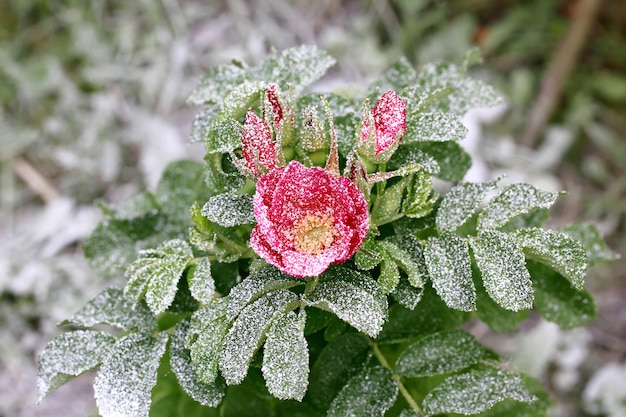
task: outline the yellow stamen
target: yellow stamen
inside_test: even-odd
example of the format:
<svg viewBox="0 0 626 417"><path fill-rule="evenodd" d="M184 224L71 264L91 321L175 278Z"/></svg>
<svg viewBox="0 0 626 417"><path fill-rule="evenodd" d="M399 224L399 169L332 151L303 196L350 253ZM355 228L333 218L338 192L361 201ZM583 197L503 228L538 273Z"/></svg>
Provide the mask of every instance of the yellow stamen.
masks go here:
<svg viewBox="0 0 626 417"><path fill-rule="evenodd" d="M317 255L327 248L331 246L338 234L334 227L334 218L327 215L318 216L312 215L308 215L294 222L292 231L287 233L288 237L293 240L295 246L299 251L313 255Z"/></svg>

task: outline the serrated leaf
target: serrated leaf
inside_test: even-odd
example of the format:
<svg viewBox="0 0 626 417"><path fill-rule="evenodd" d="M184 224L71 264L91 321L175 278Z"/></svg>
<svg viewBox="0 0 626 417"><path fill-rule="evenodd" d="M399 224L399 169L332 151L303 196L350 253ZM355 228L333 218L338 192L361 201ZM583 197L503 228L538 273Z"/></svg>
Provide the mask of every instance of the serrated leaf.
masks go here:
<svg viewBox="0 0 626 417"><path fill-rule="evenodd" d="M383 193L376 200L371 212L370 222L374 225L379 226L390 222L396 219L400 216L399 212L401 208L402 197L408 184L409 184L410 178L406 177L392 185L385 188Z"/></svg>
<svg viewBox="0 0 626 417"><path fill-rule="evenodd" d="M210 258L206 257L195 259L195 263L191 265L187 273L188 286L192 296L199 302L205 304L211 303L215 294L215 283L211 273L211 265Z"/></svg>
<svg viewBox="0 0 626 417"><path fill-rule="evenodd" d="M298 297L292 292L285 290L278 290L265 295L243 309L228 332L224 340L219 360L219 369L229 385L238 384L242 382L247 373L249 364L254 354L262 343L269 328L275 320L291 308L295 307L294 303L298 302Z"/></svg>
<svg viewBox="0 0 626 417"><path fill-rule="evenodd" d="M234 64L226 64L224 65L218 65L211 68L207 71L200 82L195 88L187 100L188 104L197 105L211 103L218 104L222 103L223 98L235 87L240 84L245 80L246 70Z"/></svg>
<svg viewBox="0 0 626 417"><path fill-rule="evenodd" d="M256 221L254 214L252 201L253 197L245 194L222 194L211 197L202 208L202 214L210 220L224 227L232 227L245 224L254 224Z"/></svg>
<svg viewBox="0 0 626 417"><path fill-rule="evenodd" d="M481 417L500 417L504 416L527 417L547 417L549 408L553 405L549 395L545 390L541 383L523 375L520 377L524 380L525 385L529 392L537 398L537 400L529 403L516 401L512 399L507 399L496 404L491 408L478 415Z"/></svg>
<svg viewBox="0 0 626 417"><path fill-rule="evenodd" d="M209 385L215 383L218 373L218 366L219 356L225 335L228 329L229 322L226 318L226 310L227 300L222 298L201 309L197 310L193 315L191 319L190 329L187 334L185 345L190 351L190 356L199 380Z"/></svg>
<svg viewBox="0 0 626 417"><path fill-rule="evenodd" d="M207 162L206 181L206 186L209 195L215 195L227 193L235 193L245 184L246 180L244 176L237 171L231 159L230 155L227 156L219 153L205 155L205 161ZM207 201L205 199L201 201Z"/></svg>
<svg viewBox="0 0 626 417"><path fill-rule="evenodd" d="M276 320L270 328L264 348L264 353L262 370L269 392L277 398L282 400L293 399L302 401L307 389L309 372L309 358L308 343L304 336L304 329L307 316L303 310L297 315L292 311Z"/></svg>
<svg viewBox="0 0 626 417"><path fill-rule="evenodd" d="M521 248L514 238L506 234L496 231L482 232L477 238L471 238L470 242L476 263L482 275L483 284L490 297L506 310L517 311L532 308L533 298L533 291L531 279L526 267L525 258Z"/></svg>
<svg viewBox="0 0 626 417"><path fill-rule="evenodd" d="M455 186L446 194L442 200L436 216L437 229L441 232L453 232L470 218L480 206L487 193L497 188L498 179L494 181L485 183L462 183Z"/></svg>
<svg viewBox="0 0 626 417"><path fill-rule="evenodd" d="M462 123L459 117L453 114L440 112L422 113L407 120L407 131L404 140L407 144L412 142L425 141L441 142L450 141L460 141L466 137L468 130Z"/></svg>
<svg viewBox="0 0 626 417"><path fill-rule="evenodd" d="M227 153L235 150L241 148L242 144L241 136L242 130L242 126L240 122L232 119L216 119L208 125L200 124L201 122L206 123L203 119L199 119L200 116L209 117L216 117L213 115L208 115L201 113L196 118L192 126L192 132L191 137L193 142L199 139L204 141L205 149L208 154L215 153ZM203 129L197 133L199 127Z"/></svg>
<svg viewBox="0 0 626 417"><path fill-rule="evenodd" d="M401 269L405 271L408 277L408 281L412 286L420 288L424 285L423 279L424 271L423 266L416 262L410 254L402 248L395 244L389 241L380 241L379 245L386 253L390 258L394 260ZM414 254L414 256L419 256L418 254Z"/></svg>
<svg viewBox="0 0 626 417"><path fill-rule="evenodd" d="M387 299L376 282L368 276L357 271L342 267L331 267L321 276L319 282L314 291L303 299L308 305L318 307L334 313L340 318L359 330L373 337L379 333L387 317Z"/></svg>
<svg viewBox="0 0 626 417"><path fill-rule="evenodd" d="M469 248L466 242L459 237L447 233L439 238L430 237L424 250L424 256L427 268L434 287L438 294L448 307L464 311L475 311L476 294L472 278Z"/></svg>
<svg viewBox="0 0 626 417"><path fill-rule="evenodd" d="M425 397L422 403L422 408L426 416L430 416L442 413L456 413L468 415L477 414L490 408L496 404L507 399L511 399L522 402L529 403L536 401L537 397L530 393L519 376L502 371L491 370L473 370L467 373L448 377Z"/></svg>
<svg viewBox="0 0 626 417"><path fill-rule="evenodd" d="M372 236L368 236L363 243L355 255L354 260L358 269L365 270L370 270L377 266L381 262L382 258L382 254L377 244Z"/></svg>
<svg viewBox="0 0 626 417"><path fill-rule="evenodd" d="M424 170L420 170L411 176L411 180L407 188L407 193L402 205L402 212L405 216L413 218L422 218L428 215L434 208L439 197L439 194L433 190L432 174L428 173Z"/></svg>
<svg viewBox="0 0 626 417"><path fill-rule="evenodd" d="M587 268L587 255L580 243L571 237L559 231L537 228L530 228L528 229L520 229L514 235L517 241L522 247L527 257L537 260L553 268L569 280L577 290L581 290L584 284L584 280Z"/></svg>
<svg viewBox="0 0 626 417"><path fill-rule="evenodd" d="M149 413L151 400L151 391L157 380L157 371L168 340L168 333L161 333L154 337L150 334L131 333L117 340L110 355L105 358L94 382L94 392L99 412L103 417L116 417L120 416L147 417Z"/></svg>
<svg viewBox="0 0 626 417"><path fill-rule="evenodd" d="M478 362L484 354L484 349L473 336L461 330L454 330L435 333L427 336L410 345L402 352L397 360L395 369L399 375L412 378L430 376L464 369Z"/></svg>
<svg viewBox="0 0 626 417"><path fill-rule="evenodd" d="M162 175L157 185L155 192L156 199L161 208L162 212L167 214L169 223L173 226L181 229L185 226L192 226L192 221L188 210L195 201L204 201L208 198L207 189L205 182L206 166L202 163L194 161L183 160L173 162L168 165ZM185 237L184 230L180 239Z"/></svg>
<svg viewBox="0 0 626 417"><path fill-rule="evenodd" d="M86 327L91 327L97 324L107 324L126 331L137 330L145 330L150 331L156 329L157 324L154 316L144 303L134 303L124 296L123 290L116 288L109 288L100 293L90 301L69 319L64 322Z"/></svg>
<svg viewBox="0 0 626 417"><path fill-rule="evenodd" d="M401 57L395 64L373 83L367 88L370 93L370 100L376 100L380 95L388 90L392 90L397 93L412 85L416 76L416 72L412 65L405 57Z"/></svg>
<svg viewBox="0 0 626 417"><path fill-rule="evenodd" d="M375 366L367 368L349 380L333 401L328 412L328 417L375 416L382 416L394 403L398 393L398 383L391 378L391 372L381 366Z"/></svg>
<svg viewBox="0 0 626 417"><path fill-rule="evenodd" d="M192 122L190 135L189 139L191 143L203 142L207 143L210 134L215 131L216 122L215 122L220 110L220 105L215 104L213 105L209 105L205 107L196 114ZM207 152L211 152L211 147L207 145Z"/></svg>
<svg viewBox="0 0 626 417"><path fill-rule="evenodd" d="M208 384L200 380L194 369L190 352L185 346L185 341L190 323L189 319L178 323L172 333L170 347L170 366L178 381L183 390L193 399L204 406L215 407L220 403L225 393L225 385L223 380L218 378L213 383Z"/></svg>
<svg viewBox="0 0 626 417"><path fill-rule="evenodd" d="M347 383L349 379L362 369L363 364L368 356L370 346L365 336L355 333L346 333L335 338L326 345L311 368L308 397L315 406L322 410L326 410L342 387Z"/></svg>
<svg viewBox="0 0 626 417"><path fill-rule="evenodd" d="M411 285L405 280L400 280L400 281L392 294L394 298L399 303L406 308L411 310L415 309L418 304L421 300L423 296L424 290L423 288L417 288Z"/></svg>
<svg viewBox="0 0 626 417"><path fill-rule="evenodd" d="M257 81L245 80L236 86L225 96L219 113L215 122L226 122L232 120L239 120L243 118L248 108L255 106L259 103L260 95L266 88L266 83Z"/></svg>
<svg viewBox="0 0 626 417"><path fill-rule="evenodd" d="M478 221L478 229L482 231L499 228L517 216L528 213L539 208L550 208L554 203L559 195L559 192L547 192L541 191L529 184L523 183L516 183L503 188L500 194L489 201L484 210L479 214Z"/></svg>
<svg viewBox="0 0 626 417"><path fill-rule="evenodd" d="M268 267L250 275L240 283L231 289L229 296L227 311L227 316L228 320L232 320L251 302L270 292L282 289L287 289L299 285L304 285L304 281L300 279L296 279L285 274L273 267Z"/></svg>
<svg viewBox="0 0 626 417"><path fill-rule="evenodd" d="M449 182L458 182L462 180L472 164L472 159L468 153L456 142L451 141L441 142L435 142L429 141L427 142L417 142L404 145L401 144L399 150L393 155L406 155L397 158L407 158L413 154L421 154L435 162L438 169L432 174L436 177ZM394 156L389 162L394 161Z"/></svg>
<svg viewBox="0 0 626 417"><path fill-rule="evenodd" d="M380 272L379 276L377 281L381 289L384 294L388 294L394 291L400 280L400 272L397 264L386 251L383 254L383 259L381 263Z"/></svg>
<svg viewBox="0 0 626 417"><path fill-rule="evenodd" d="M544 208L540 208L538 209L532 210L528 213L523 214L515 217L499 228L500 231L508 233L514 232L516 229L535 227L542 227L551 215L551 210Z"/></svg>
<svg viewBox="0 0 626 417"><path fill-rule="evenodd" d="M498 332L509 332L515 330L518 324L528 316L529 310L524 310L516 312L504 309L491 298L484 287L480 274L475 268L474 280L477 290L477 313L479 318L492 330Z"/></svg>
<svg viewBox="0 0 626 417"><path fill-rule="evenodd" d="M607 261L611 261L619 259L620 255L609 248L595 225L588 223L573 223L557 229L561 232L580 242L586 252L589 269L601 262Z"/></svg>
<svg viewBox="0 0 626 417"><path fill-rule="evenodd" d="M38 388L40 401L50 392L77 376L99 365L110 353L116 341L115 337L104 332L87 330L78 330L61 334L46 344L44 348L39 355L38 362Z"/></svg>
<svg viewBox="0 0 626 417"><path fill-rule="evenodd" d="M547 320L555 323L564 328L573 328L588 324L595 316L595 304L592 296L584 289L575 289L567 279L557 272L535 261L529 261L528 266L535 289L535 306L538 312Z"/></svg>

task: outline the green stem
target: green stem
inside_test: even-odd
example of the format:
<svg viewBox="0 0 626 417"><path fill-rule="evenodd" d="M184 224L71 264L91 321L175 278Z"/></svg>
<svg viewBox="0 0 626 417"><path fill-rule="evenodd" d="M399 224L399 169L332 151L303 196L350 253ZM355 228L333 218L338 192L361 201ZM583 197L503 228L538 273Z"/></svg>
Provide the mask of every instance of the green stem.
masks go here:
<svg viewBox="0 0 626 417"><path fill-rule="evenodd" d="M411 408L421 415L423 415L422 410L413 398L402 382L401 376L393 372L393 370L375 342L371 341L370 344L372 347L374 355L382 366L386 368L392 372L392 379L397 382L400 392Z"/></svg>

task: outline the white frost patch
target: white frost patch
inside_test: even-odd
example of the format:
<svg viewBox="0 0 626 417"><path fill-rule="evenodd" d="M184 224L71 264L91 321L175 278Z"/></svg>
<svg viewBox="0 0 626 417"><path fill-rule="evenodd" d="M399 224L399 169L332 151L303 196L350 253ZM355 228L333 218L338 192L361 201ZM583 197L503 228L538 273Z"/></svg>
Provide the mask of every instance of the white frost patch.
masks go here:
<svg viewBox="0 0 626 417"><path fill-rule="evenodd" d="M584 407L590 414L600 414L617 417L626 415L626 364L608 363L598 370L588 383L583 392L583 401Z"/></svg>

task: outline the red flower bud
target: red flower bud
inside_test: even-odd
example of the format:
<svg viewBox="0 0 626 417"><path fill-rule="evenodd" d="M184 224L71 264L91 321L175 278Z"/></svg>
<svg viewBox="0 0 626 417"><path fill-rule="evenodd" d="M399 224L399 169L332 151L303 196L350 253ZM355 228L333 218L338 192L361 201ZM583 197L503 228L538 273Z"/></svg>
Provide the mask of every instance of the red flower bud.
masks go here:
<svg viewBox="0 0 626 417"><path fill-rule="evenodd" d="M247 113L242 132L242 151L245 167L257 178L265 172L275 169L277 165L276 151L274 142L272 139L270 129L266 122L258 117L251 108Z"/></svg>
<svg viewBox="0 0 626 417"><path fill-rule="evenodd" d="M391 90L387 90L382 96L370 112L366 110L362 124L360 143L361 152L365 157L376 161L379 156L386 161L401 141L406 131L406 102ZM370 125L373 120L373 127Z"/></svg>

